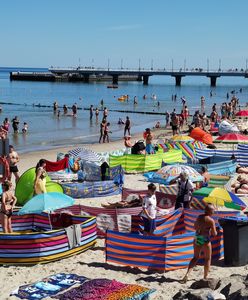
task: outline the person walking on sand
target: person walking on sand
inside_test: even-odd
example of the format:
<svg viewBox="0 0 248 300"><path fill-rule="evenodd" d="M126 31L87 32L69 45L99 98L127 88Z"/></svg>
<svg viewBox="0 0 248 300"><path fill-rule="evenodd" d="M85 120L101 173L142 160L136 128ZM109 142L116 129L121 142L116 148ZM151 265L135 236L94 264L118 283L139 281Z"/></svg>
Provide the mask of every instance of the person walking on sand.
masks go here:
<svg viewBox="0 0 248 300"><path fill-rule="evenodd" d="M130 137L131 134L130 133L131 126L131 122L129 117L127 116L126 118L124 130L124 137L126 135L126 131Z"/></svg>
<svg viewBox="0 0 248 300"><path fill-rule="evenodd" d="M203 251L205 260L204 267L204 279L207 279L211 264L212 248L210 240L210 236L216 236L217 234L215 223L212 217L214 212L214 208L212 204L208 204L205 209L205 213L198 216L194 225L196 233L194 243L194 256L190 262L187 271L185 275L181 281L181 283L186 283L188 279L190 273L197 263L201 252Z"/></svg>
<svg viewBox="0 0 248 300"><path fill-rule="evenodd" d="M2 184L3 194L2 192L1 202L0 217L2 228L4 233L11 233L13 232L11 222L11 215L12 217L14 207L16 203L17 199L14 195L14 192L10 190L12 186L12 184L10 181L6 181Z"/></svg>
<svg viewBox="0 0 248 300"><path fill-rule="evenodd" d="M12 174L13 173L15 177L16 184L19 179L19 172L17 164L19 161L20 160L19 157L18 153L15 151L13 146L11 145L9 145L9 153L8 157L10 169L10 173L9 180L11 180Z"/></svg>
<svg viewBox="0 0 248 300"><path fill-rule="evenodd" d="M150 235L148 236L155 235L153 234L156 228L156 220L157 206L157 202L155 192L156 192L156 188L155 184L151 183L148 186L148 188L147 195L143 197L139 196L139 197L142 201L142 211L140 216L142 217L144 224L144 229L143 234L146 236Z"/></svg>

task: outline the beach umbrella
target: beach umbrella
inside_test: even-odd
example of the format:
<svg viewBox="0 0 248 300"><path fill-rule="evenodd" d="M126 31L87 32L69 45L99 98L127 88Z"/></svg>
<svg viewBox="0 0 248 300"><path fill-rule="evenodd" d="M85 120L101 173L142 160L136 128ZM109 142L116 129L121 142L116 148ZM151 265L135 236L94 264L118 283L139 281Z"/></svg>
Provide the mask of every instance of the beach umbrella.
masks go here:
<svg viewBox="0 0 248 300"><path fill-rule="evenodd" d="M227 134L220 136L214 140L214 143L220 143L233 144L248 143L248 137L244 135L236 133L227 133Z"/></svg>
<svg viewBox="0 0 248 300"><path fill-rule="evenodd" d="M53 192L49 193L47 193L39 194L35 196L26 203L19 212L20 215L27 214L46 212L50 213L51 212L57 209L67 207L73 205L75 201L74 199L64 194Z"/></svg>
<svg viewBox="0 0 248 300"><path fill-rule="evenodd" d="M194 139L187 135L176 135L170 138L171 141L180 142L187 142L192 141L193 143Z"/></svg>
<svg viewBox="0 0 248 300"><path fill-rule="evenodd" d="M75 158L78 159L78 158L85 161L92 162L98 165L100 165L102 164L102 160L100 156L97 153L90 149L86 148L75 148L75 149L68 151L69 155L71 155Z"/></svg>
<svg viewBox="0 0 248 300"><path fill-rule="evenodd" d="M197 198L196 199L204 202L213 204L217 206L224 206L231 209L239 210L243 210L246 208L246 204L237 196L231 192L228 191L222 188L218 187L214 188L205 187L200 189L193 192L193 197Z"/></svg>
<svg viewBox="0 0 248 300"><path fill-rule="evenodd" d="M200 173L197 172L194 168L184 165L169 165L165 166L155 173L154 179L156 177L164 180L165 182L165 184L169 184L170 181L178 176L183 172L185 172L189 175L189 179L194 182L204 181L203 180L203 178Z"/></svg>
<svg viewBox="0 0 248 300"><path fill-rule="evenodd" d="M238 116L243 117L248 117L248 110L242 110L238 112L234 115Z"/></svg>

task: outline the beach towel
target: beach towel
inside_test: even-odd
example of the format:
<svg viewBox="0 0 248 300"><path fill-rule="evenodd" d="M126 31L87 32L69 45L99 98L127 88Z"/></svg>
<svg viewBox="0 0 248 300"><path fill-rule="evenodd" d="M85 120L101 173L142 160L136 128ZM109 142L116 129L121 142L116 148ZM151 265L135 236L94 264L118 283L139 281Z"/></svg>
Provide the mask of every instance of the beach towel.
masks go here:
<svg viewBox="0 0 248 300"><path fill-rule="evenodd" d="M149 289L145 287L139 285L133 284L125 284L115 280L105 279L94 279L85 282L78 287L72 289L62 294L55 296L54 298L62 300L76 300L74 299L83 300L142 300L148 299L149 295L155 292L155 289Z"/></svg>
<svg viewBox="0 0 248 300"><path fill-rule="evenodd" d="M14 295L15 296L21 299L41 299L53 296L71 287L76 284L80 284L86 281L88 279L83 276L79 276L75 274L70 274L60 273L58 274L52 275L41 280L37 282L21 286L11 293L10 296Z"/></svg>
<svg viewBox="0 0 248 300"><path fill-rule="evenodd" d="M74 224L76 225L72 225L66 228L65 229L67 236L70 249L74 248L80 245L81 235L81 225L79 224Z"/></svg>
<svg viewBox="0 0 248 300"><path fill-rule="evenodd" d="M53 162L46 160L46 171L49 172L54 172L62 170L69 168L68 159L66 156L65 158L56 162Z"/></svg>

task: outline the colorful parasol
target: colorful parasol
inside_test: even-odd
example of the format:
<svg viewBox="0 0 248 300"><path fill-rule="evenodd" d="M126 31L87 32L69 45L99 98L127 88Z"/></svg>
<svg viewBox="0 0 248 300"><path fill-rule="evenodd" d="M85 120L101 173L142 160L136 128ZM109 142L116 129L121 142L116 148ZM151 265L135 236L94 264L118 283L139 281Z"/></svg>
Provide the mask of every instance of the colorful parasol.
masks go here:
<svg viewBox="0 0 248 300"><path fill-rule="evenodd" d="M183 142L194 141L194 139L187 135L176 135L170 138L171 141L181 142L179 141Z"/></svg>
<svg viewBox="0 0 248 300"><path fill-rule="evenodd" d="M237 111L236 116L244 117L248 117L248 110L242 110L238 112Z"/></svg>
<svg viewBox="0 0 248 300"><path fill-rule="evenodd" d="M194 182L201 181L203 181L203 178L200 173L199 173L194 169L191 167L184 165L168 165L166 166L165 166L155 173L156 175L157 176L164 179L165 180L169 183L170 181L178 176L183 172L185 172L189 175L189 179Z"/></svg>
<svg viewBox="0 0 248 300"><path fill-rule="evenodd" d="M222 143L233 144L248 143L248 136L242 135L243 134L233 133L227 133L227 134L220 136L214 140L214 143Z"/></svg>
<svg viewBox="0 0 248 300"><path fill-rule="evenodd" d="M218 187L214 188L205 187L200 189L193 192L193 197L194 197L198 200L202 201L206 203L211 203L217 206L225 206L225 207L237 210L243 210L246 208L246 204L238 197L234 194L222 188Z"/></svg>

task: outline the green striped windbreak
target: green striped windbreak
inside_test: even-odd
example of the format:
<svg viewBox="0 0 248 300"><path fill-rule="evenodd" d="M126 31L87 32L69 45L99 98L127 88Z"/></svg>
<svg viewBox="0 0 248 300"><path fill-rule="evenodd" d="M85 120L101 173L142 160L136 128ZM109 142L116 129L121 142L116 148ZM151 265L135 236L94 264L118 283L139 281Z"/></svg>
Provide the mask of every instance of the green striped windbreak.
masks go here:
<svg viewBox="0 0 248 300"><path fill-rule="evenodd" d="M160 169L163 161L166 163L174 163L182 162L182 151L180 150L170 150L170 151L163 153L149 154L145 155L133 154L127 154L122 156L118 156L110 155L109 158L110 167L114 167L120 165L124 168L125 172L130 173L142 173L146 172Z"/></svg>

